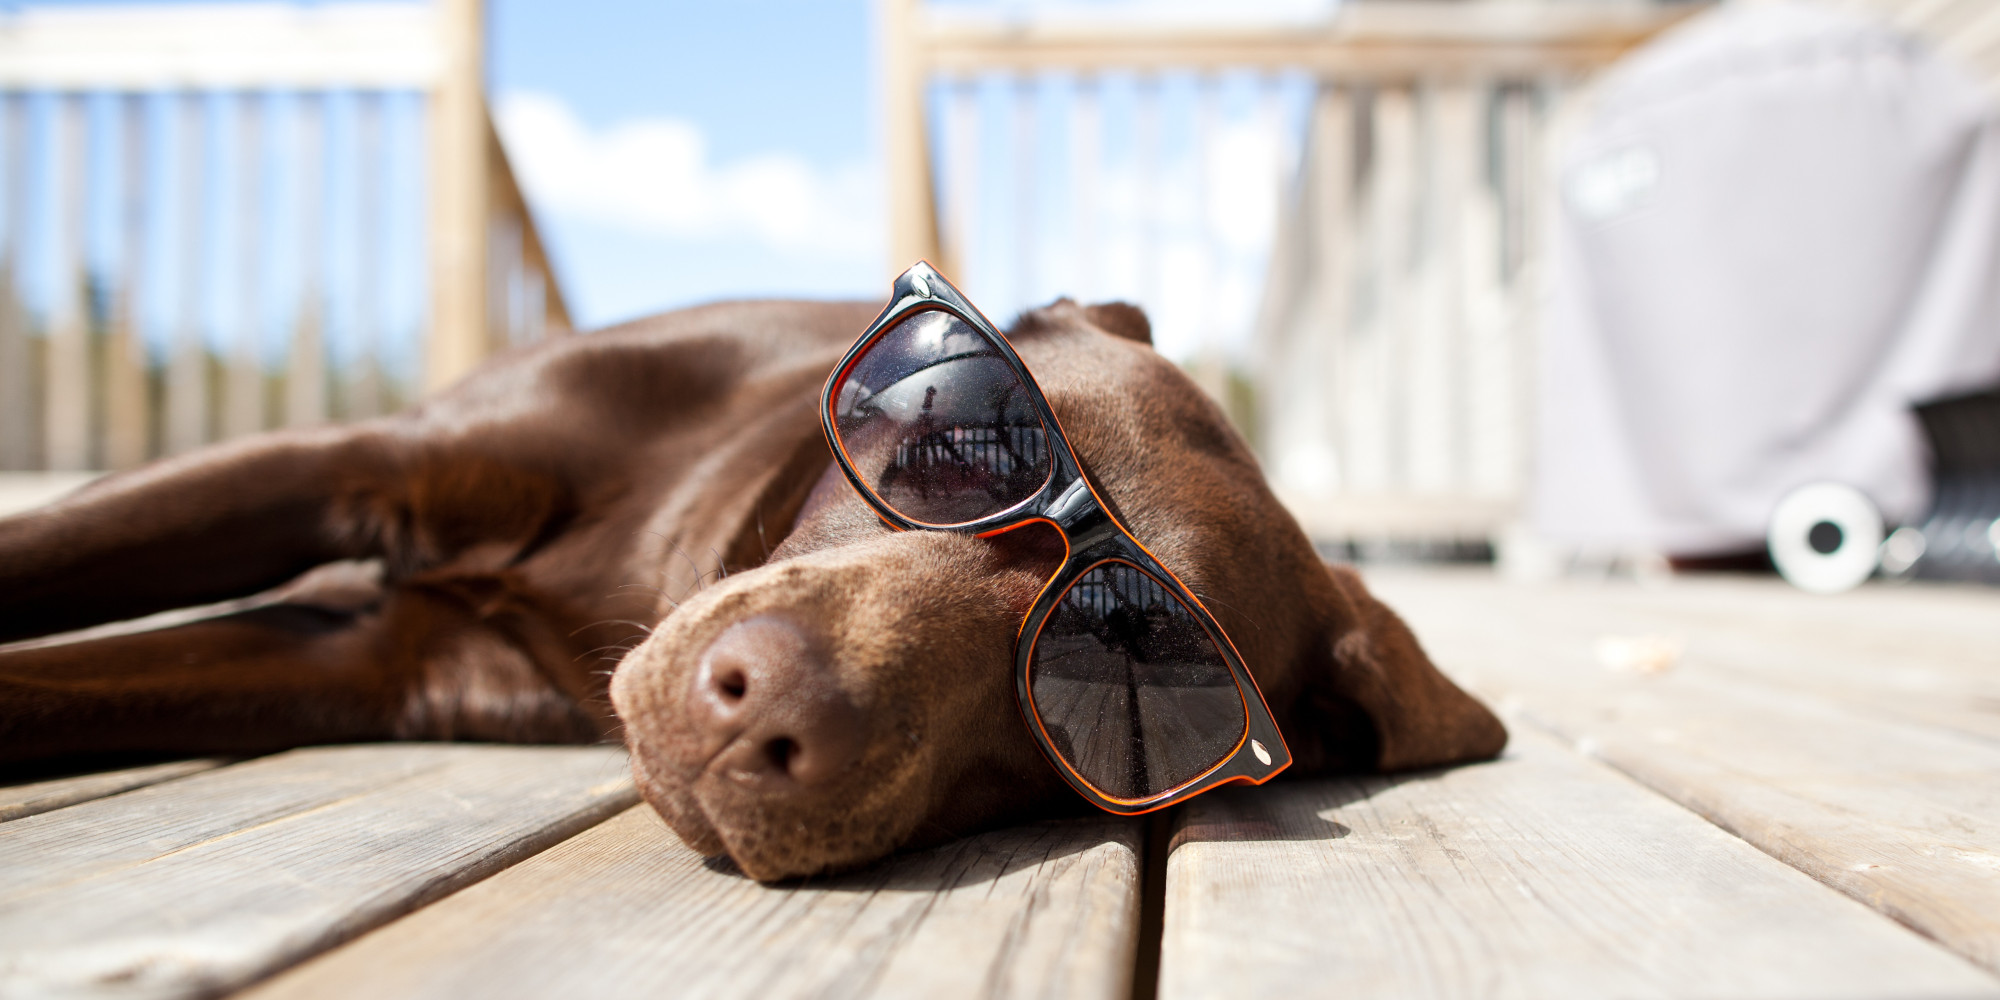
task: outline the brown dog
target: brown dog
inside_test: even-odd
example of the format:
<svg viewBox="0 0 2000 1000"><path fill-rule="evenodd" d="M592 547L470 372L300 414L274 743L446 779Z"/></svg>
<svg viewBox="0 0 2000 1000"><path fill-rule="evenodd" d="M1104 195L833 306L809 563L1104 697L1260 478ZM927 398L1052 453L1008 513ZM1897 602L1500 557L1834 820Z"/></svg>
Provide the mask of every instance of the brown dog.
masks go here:
<svg viewBox="0 0 2000 1000"><path fill-rule="evenodd" d="M1035 526L988 539L887 529L832 466L816 412L821 382L876 308L861 304L745 303L697 308L509 353L408 414L337 429L267 434L106 478L54 505L0 522L0 642L271 591L251 606L164 628L0 648L0 760L108 751L255 752L309 743L387 739L592 741L624 733L642 793L689 845L763 879L818 872L1020 818L1083 807L1030 742L1012 692L1014 631L1062 552L1053 531ZM1214 610L1257 677L1304 775L1339 769L1409 769L1494 756L1507 740L1499 721L1433 669L1408 629L1347 570L1327 567L1265 486L1255 460L1216 407L1148 345L1147 321L1135 308L1061 303L1024 315L1009 336L1047 394L1092 478L1122 520Z"/></svg>

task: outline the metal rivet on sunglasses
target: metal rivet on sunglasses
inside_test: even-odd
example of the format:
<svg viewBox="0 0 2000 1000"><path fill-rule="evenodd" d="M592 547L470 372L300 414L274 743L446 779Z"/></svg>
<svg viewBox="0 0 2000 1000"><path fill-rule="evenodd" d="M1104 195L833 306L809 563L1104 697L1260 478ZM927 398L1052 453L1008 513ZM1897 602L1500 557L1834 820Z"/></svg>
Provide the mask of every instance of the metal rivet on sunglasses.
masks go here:
<svg viewBox="0 0 2000 1000"><path fill-rule="evenodd" d="M926 279L921 275L911 275L911 281L912 287L920 296L929 297L932 295L931 289Z"/></svg>
<svg viewBox="0 0 2000 1000"><path fill-rule="evenodd" d="M1254 739L1250 741L1252 750L1261 763L1267 766L1271 764L1272 760L1271 756L1265 747L1258 741Z"/></svg>

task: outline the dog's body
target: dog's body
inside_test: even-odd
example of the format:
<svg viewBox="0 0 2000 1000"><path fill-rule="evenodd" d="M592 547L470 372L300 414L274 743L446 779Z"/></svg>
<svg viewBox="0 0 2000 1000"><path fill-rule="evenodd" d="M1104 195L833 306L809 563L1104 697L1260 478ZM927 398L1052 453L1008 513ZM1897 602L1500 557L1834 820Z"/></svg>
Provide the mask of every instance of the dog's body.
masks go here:
<svg viewBox="0 0 2000 1000"><path fill-rule="evenodd" d="M52 506L0 522L0 643L283 588L252 609L151 631L0 649L0 761L105 751L252 752L308 743L384 739L595 740L625 735L644 796L691 845L766 879L859 863L901 847L1081 804L1036 752L1013 701L1012 644L1021 616L1053 568L1052 532L1035 527L984 540L945 532L892 532L857 498L831 463L816 414L821 381L876 308L864 304L746 303L697 308L510 353L408 414L340 429L265 435L107 478ZM1025 316L1010 336L1052 403L1088 470L1121 519L1215 611L1259 681L1304 774L1339 768L1411 768L1490 756L1506 742L1497 719L1435 672L1403 625L1346 571L1326 567L1265 487L1253 459L1213 405L1150 348L1137 310L1061 303Z"/></svg>

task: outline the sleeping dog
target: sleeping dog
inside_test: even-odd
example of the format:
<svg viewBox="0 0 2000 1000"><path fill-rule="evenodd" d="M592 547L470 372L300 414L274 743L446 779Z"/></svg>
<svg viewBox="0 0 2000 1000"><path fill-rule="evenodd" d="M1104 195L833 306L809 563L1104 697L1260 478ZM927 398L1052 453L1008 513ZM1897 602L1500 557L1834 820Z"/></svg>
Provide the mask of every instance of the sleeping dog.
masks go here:
<svg viewBox="0 0 2000 1000"><path fill-rule="evenodd" d="M879 306L761 301L694 308L508 352L403 415L336 428L263 434L107 477L48 507L0 521L0 754L0 761L108 752L252 753L311 743L397 739L626 743L640 792L689 846L766 880L843 868L994 825L1088 807L1024 704L1015 658L1024 620L1067 557L1067 538L1047 519L997 533L899 529L835 460L821 387ZM1408 629L1347 569L1323 564L1219 409L1152 348L1144 314L1120 303L1085 307L1063 300L1021 316L1005 336L1053 412L1090 494L1162 566L1253 680L1297 774L1421 768L1496 756L1507 739L1498 719L1435 670ZM91 627L204 604L218 607L152 628Z"/></svg>

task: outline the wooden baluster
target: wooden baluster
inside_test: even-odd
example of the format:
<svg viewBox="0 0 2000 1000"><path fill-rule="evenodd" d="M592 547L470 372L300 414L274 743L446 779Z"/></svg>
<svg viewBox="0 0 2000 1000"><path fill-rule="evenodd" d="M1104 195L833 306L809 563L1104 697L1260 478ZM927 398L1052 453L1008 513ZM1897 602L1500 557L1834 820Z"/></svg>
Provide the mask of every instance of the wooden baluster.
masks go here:
<svg viewBox="0 0 2000 1000"><path fill-rule="evenodd" d="M545 273L538 267L524 267L521 277L521 306L525 329L525 339L530 343L548 336L546 297L547 286Z"/></svg>
<svg viewBox="0 0 2000 1000"><path fill-rule="evenodd" d="M382 94L373 91L360 94L357 101L355 143L356 179L355 338L354 369L348 375L351 387L346 416L353 418L373 417L385 411L383 341L381 320L380 269L383 258L382 197Z"/></svg>
<svg viewBox="0 0 2000 1000"><path fill-rule="evenodd" d="M266 214L265 197L264 94L247 91L237 96L238 134L237 232L238 236L238 308L237 327L228 361L223 406L223 436L234 437L259 431L266 428L264 366L263 234Z"/></svg>
<svg viewBox="0 0 2000 1000"><path fill-rule="evenodd" d="M1352 359L1352 219L1355 163L1355 96L1350 87L1324 84L1313 108L1310 202L1308 279L1311 283L1308 321L1297 349L1306 357L1293 376L1292 394L1320 413L1310 430L1294 430L1308 437L1297 460L1303 467L1294 474L1319 490L1334 492L1343 486L1349 423L1343 410L1358 387Z"/></svg>
<svg viewBox="0 0 2000 1000"><path fill-rule="evenodd" d="M105 360L106 419L105 464L112 469L130 468L144 462L152 453L151 431L152 415L148 357L140 324L137 304L145 271L147 220L147 179L148 153L147 102L142 95L128 93L121 98L121 171L119 217L121 262L110 339Z"/></svg>
<svg viewBox="0 0 2000 1000"><path fill-rule="evenodd" d="M1483 293L1492 304L1482 312L1479 329L1481 348L1472 359L1471 488L1482 496L1514 498L1521 488L1526 457L1525 400L1520 392L1526 356L1522 319L1531 307L1529 282L1523 281L1529 177L1530 113L1528 94L1518 85L1508 84L1495 89L1492 133L1494 173L1490 196L1495 230L1489 244Z"/></svg>
<svg viewBox="0 0 2000 1000"><path fill-rule="evenodd" d="M73 93L61 97L56 109L56 183L59 187L57 228L56 283L47 347L45 403L47 466L54 470L85 470L92 467L91 431L93 399L90 356L87 257L89 166L85 95Z"/></svg>
<svg viewBox="0 0 2000 1000"><path fill-rule="evenodd" d="M1093 301L1101 296L1099 223L1100 211L1098 183L1102 168L1102 126L1098 78L1080 75L1076 83L1071 105L1069 137L1069 170L1071 234L1074 262L1072 273L1075 294L1083 301Z"/></svg>
<svg viewBox="0 0 2000 1000"><path fill-rule="evenodd" d="M1466 300L1471 278L1464 265L1468 222L1476 213L1469 189L1475 183L1478 159L1475 154L1477 121L1473 89L1463 84L1428 81L1420 86L1422 142L1419 251L1413 294L1414 317L1408 328L1406 363L1408 487L1421 495L1453 495L1465 479Z"/></svg>
<svg viewBox="0 0 2000 1000"><path fill-rule="evenodd" d="M1162 324L1161 303L1162 297L1161 248L1164 241L1156 208L1162 197L1160 178L1161 155L1160 82L1156 75L1141 77L1135 95L1134 156L1138 179L1138 211L1140 218L1140 244L1137 248L1139 271L1139 295L1143 306L1152 312L1153 332L1158 333Z"/></svg>
<svg viewBox="0 0 2000 1000"><path fill-rule="evenodd" d="M293 428L323 423L328 417L326 354L323 329L324 317L324 155L323 143L324 115L323 96L316 93L301 94L296 111L298 165L300 275L299 298L287 361L285 423Z"/></svg>
<svg viewBox="0 0 2000 1000"><path fill-rule="evenodd" d="M969 289L979 285L977 268L980 263L977 246L981 211L979 192L980 160L982 153L980 130L981 117L976 79L963 79L948 85L945 104L944 135L946 194L948 199L946 224L948 277Z"/></svg>
<svg viewBox="0 0 2000 1000"><path fill-rule="evenodd" d="M1189 315L1195 336L1193 373L1199 386L1227 410L1229 401L1227 360L1215 307L1219 291L1217 278L1220 267L1217 238L1210 220L1214 191L1209 158L1217 133L1216 80L1205 75L1196 79L1192 150L1194 222L1198 280L1190 289Z"/></svg>
<svg viewBox="0 0 2000 1000"><path fill-rule="evenodd" d="M17 278L26 240L28 202L27 95L17 92L0 94L0 123L4 123L5 177L5 219L4 242L0 242L0 470L21 470L36 467L40 433L33 374L33 357L28 337L27 320Z"/></svg>
<svg viewBox="0 0 2000 1000"><path fill-rule="evenodd" d="M488 219L487 280L489 299L487 314L490 322L489 341L493 349L502 349L520 343L522 326L518 308L517 288L522 266L522 228L517 214L500 209L494 212Z"/></svg>
<svg viewBox="0 0 2000 1000"><path fill-rule="evenodd" d="M208 357L200 324L203 286L204 226L205 119L202 94L190 91L180 97L180 126L177 138L180 148L180 184L178 273L180 277L179 312L166 372L165 451L174 455L200 446L208 440Z"/></svg>
<svg viewBox="0 0 2000 1000"><path fill-rule="evenodd" d="M1346 454L1344 488L1354 492L1385 493L1403 485L1400 450L1404 427L1394 405L1401 396L1399 344L1409 309L1411 244L1414 211L1412 186L1415 154L1415 113L1411 91L1405 87L1391 86L1376 90L1371 105L1372 158L1369 170L1366 249L1370 308L1352 343L1353 370L1348 408L1350 433Z"/></svg>
<svg viewBox="0 0 2000 1000"><path fill-rule="evenodd" d="M1013 172L1014 189L1013 222L1013 296L1017 308L1025 309L1038 304L1037 263L1039 223L1037 180L1038 165L1037 106L1038 91L1034 78L1024 75L1015 79L1011 94L1013 107Z"/></svg>
<svg viewBox="0 0 2000 1000"><path fill-rule="evenodd" d="M1275 170L1270 179L1273 197L1283 197L1286 210L1278 212L1268 251L1251 337L1253 376L1258 387L1258 433L1254 442L1271 473L1273 483L1285 489L1296 476L1286 471L1291 444L1299 429L1290 415L1297 395L1289 385L1298 369L1297 355L1301 344L1310 339L1305 298L1312 287L1308 272L1315 233L1311 205L1300 204L1301 211L1290 211L1293 192L1302 197L1307 193L1306 172L1314 168L1315 158L1308 155L1298 166L1297 185L1285 165L1289 158L1282 153L1274 157ZM1256 80L1256 118L1259 130L1274 142L1279 134L1281 83L1262 75ZM1337 383L1329 382L1311 397L1339 397ZM1342 332L1319 329L1317 336L1330 338ZM1308 138L1317 142L1317 133L1309 130ZM1338 421L1330 417L1329 428Z"/></svg>

